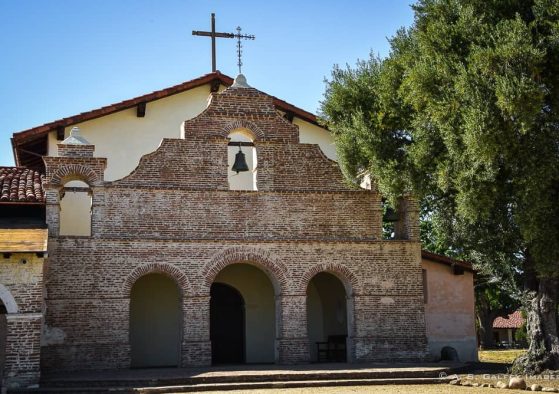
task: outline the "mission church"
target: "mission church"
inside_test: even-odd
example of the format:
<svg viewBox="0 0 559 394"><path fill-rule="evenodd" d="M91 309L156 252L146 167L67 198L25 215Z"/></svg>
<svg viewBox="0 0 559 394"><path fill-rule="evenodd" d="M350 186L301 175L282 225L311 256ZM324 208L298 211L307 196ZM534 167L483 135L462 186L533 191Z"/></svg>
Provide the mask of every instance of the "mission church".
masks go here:
<svg viewBox="0 0 559 394"><path fill-rule="evenodd" d="M399 200L392 239L383 239L383 199L374 187L353 189L344 180L338 165L332 137L313 114L251 87L242 73L235 80L217 71L172 87L13 134L12 143L17 167L0 167L0 297L3 313L0 320L0 353L3 385L13 387L37 384L42 372L269 363L424 361L440 359L442 346L453 346L463 362L477 359L473 309L473 271L470 264L420 250L418 204L411 196Z"/></svg>

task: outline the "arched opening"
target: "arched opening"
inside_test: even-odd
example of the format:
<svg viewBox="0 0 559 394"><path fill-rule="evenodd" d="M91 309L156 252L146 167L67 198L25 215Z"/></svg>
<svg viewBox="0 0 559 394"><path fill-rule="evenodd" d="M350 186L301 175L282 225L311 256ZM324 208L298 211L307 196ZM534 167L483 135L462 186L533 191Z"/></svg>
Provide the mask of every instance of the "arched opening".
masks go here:
<svg viewBox="0 0 559 394"><path fill-rule="evenodd" d="M177 284L170 278L165 275L157 273L152 273L141 277L134 284L131 291L129 328L131 353L131 367L179 367L180 356L181 328L182 315L181 310L181 296Z"/></svg>
<svg viewBox="0 0 559 394"><path fill-rule="evenodd" d="M228 137L230 141L228 147L228 174L229 190L257 190L257 160L256 149L253 144L254 138L251 132L246 129L239 129L230 133ZM243 152L248 167L248 171L238 173L232 170L235 159L239 151Z"/></svg>
<svg viewBox="0 0 559 394"><path fill-rule="evenodd" d="M307 287L307 329L310 346L310 357L313 362L345 362L347 358L347 350L346 341L348 333L348 320L346 291L344 285L335 275L325 272L320 272L312 278Z"/></svg>
<svg viewBox="0 0 559 394"><path fill-rule="evenodd" d="M60 194L60 235L91 236L91 204L92 206L91 190L88 184L82 181L75 180L66 183Z"/></svg>
<svg viewBox="0 0 559 394"><path fill-rule="evenodd" d="M263 271L252 265L243 263L228 265L217 275L212 286L212 297L210 303L210 335L215 334L231 323L231 331L236 330L236 338L243 338L243 352L240 351L238 345L227 345L231 352L237 352L227 356L216 353L218 346L212 346L212 359L218 364L222 359L235 360L226 362L267 363L273 363L275 359L275 320L275 292L271 281ZM233 310L229 319L218 315L220 309L215 307L215 303L223 308L229 307ZM241 316L239 303L244 300L243 317L242 325L237 320ZM243 330L242 335L238 332L241 326ZM222 294L217 294L218 290Z"/></svg>
<svg viewBox="0 0 559 394"><path fill-rule="evenodd" d="M211 287L210 318L210 338L212 346L212 364L237 364L245 362L245 307L244 300L240 292L233 287L222 283L213 283Z"/></svg>
<svg viewBox="0 0 559 394"><path fill-rule="evenodd" d="M6 317L7 311L5 305L0 298L0 387L3 387L6 355L7 326L7 321Z"/></svg>

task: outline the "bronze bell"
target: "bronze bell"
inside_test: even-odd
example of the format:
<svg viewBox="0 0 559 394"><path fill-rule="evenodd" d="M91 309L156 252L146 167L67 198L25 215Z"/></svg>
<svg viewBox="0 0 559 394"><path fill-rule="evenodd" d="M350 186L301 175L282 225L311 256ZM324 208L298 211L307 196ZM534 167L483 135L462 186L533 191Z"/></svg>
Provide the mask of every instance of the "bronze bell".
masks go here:
<svg viewBox="0 0 559 394"><path fill-rule="evenodd" d="M249 168L246 161L245 156L241 149L241 145L239 143L239 152L237 152L235 157L235 161L232 167L232 171L235 171L236 173L249 171Z"/></svg>
<svg viewBox="0 0 559 394"><path fill-rule="evenodd" d="M397 212L392 208L387 206L385 214L383 216L383 221L388 222L396 222L399 220L399 216Z"/></svg>

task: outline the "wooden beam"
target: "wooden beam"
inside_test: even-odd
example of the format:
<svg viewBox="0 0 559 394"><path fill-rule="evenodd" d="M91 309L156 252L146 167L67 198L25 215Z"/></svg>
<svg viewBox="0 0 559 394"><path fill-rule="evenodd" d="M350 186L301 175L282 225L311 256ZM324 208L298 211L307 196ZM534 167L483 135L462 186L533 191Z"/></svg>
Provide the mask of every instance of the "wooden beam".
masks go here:
<svg viewBox="0 0 559 394"><path fill-rule="evenodd" d="M24 153L37 157L41 158L42 160L43 155L18 147L17 150Z"/></svg>
<svg viewBox="0 0 559 394"><path fill-rule="evenodd" d="M455 263L452 263L451 267L454 275L464 275L464 268Z"/></svg>
<svg viewBox="0 0 559 394"><path fill-rule="evenodd" d="M211 81L210 90L211 93L215 93L218 92L219 88L221 84L221 81L218 79L213 79L215 80Z"/></svg>
<svg viewBox="0 0 559 394"><path fill-rule="evenodd" d="M228 144L228 146L233 146L237 147L241 146L246 147L254 147L254 143L252 142L236 142L230 141Z"/></svg>
<svg viewBox="0 0 559 394"><path fill-rule="evenodd" d="M56 131L57 140L59 141L63 141L64 139L64 133L65 127L63 126L57 126Z"/></svg>
<svg viewBox="0 0 559 394"><path fill-rule="evenodd" d="M137 117L145 117L147 104L145 101L143 102L138 103L137 108Z"/></svg>
<svg viewBox="0 0 559 394"><path fill-rule="evenodd" d="M293 121L294 117L294 113L291 111L286 111L284 115L284 118L288 120L291 124Z"/></svg>

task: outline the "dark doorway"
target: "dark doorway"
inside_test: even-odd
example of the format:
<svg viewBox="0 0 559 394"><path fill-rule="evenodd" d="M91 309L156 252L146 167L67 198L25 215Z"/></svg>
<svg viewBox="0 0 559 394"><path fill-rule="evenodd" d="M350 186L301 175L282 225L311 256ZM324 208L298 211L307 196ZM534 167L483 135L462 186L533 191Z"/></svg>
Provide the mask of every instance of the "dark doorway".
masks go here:
<svg viewBox="0 0 559 394"><path fill-rule="evenodd" d="M212 364L232 364L245 363L245 323L244 300L241 294L234 288L228 285L220 283L213 283L211 287L210 314L210 338L212 346Z"/></svg>

